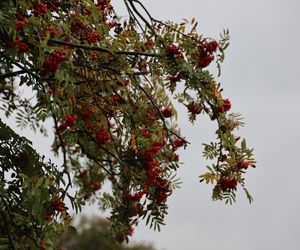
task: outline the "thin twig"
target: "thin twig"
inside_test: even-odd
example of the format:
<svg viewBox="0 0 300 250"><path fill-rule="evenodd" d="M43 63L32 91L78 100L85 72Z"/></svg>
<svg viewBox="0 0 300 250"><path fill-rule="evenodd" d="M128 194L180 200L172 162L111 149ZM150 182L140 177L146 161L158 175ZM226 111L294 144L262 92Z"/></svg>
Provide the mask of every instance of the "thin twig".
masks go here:
<svg viewBox="0 0 300 250"><path fill-rule="evenodd" d="M168 134L168 136L173 146L175 147L175 145L173 143L169 134L170 133L182 140L186 142L186 144L188 144L190 143L181 137L176 133L169 129L166 124L165 119L160 109L156 103L155 103L153 99L143 87L138 84L137 85L148 98L152 104L158 112L163 123L164 127L166 130ZM149 81L146 77L144 78L148 81Z"/></svg>
<svg viewBox="0 0 300 250"><path fill-rule="evenodd" d="M150 30L153 30L152 24L151 26L149 23L145 18L137 9L132 0L126 0L128 1L130 5L133 10L145 24Z"/></svg>
<svg viewBox="0 0 300 250"><path fill-rule="evenodd" d="M67 169L67 152L64 143L63 139L60 132L59 131L58 126L58 122L56 117L52 108L51 107L52 117L54 122L55 130L59 140L60 146L62 147L63 159L63 173L65 173L66 174L68 179L68 183L63 192L61 195L62 200L65 196L70 186L71 187L72 187L72 183L70 174L68 170Z"/></svg>

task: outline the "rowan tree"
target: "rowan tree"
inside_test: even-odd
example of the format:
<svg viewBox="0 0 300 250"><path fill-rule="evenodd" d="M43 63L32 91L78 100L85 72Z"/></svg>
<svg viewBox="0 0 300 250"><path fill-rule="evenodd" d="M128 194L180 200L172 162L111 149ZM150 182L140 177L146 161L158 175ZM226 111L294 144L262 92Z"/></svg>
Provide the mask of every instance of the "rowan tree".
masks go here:
<svg viewBox="0 0 300 250"><path fill-rule="evenodd" d="M17 125L45 133L55 133L53 151L62 156L63 162L60 167L46 157L39 155L26 138L20 136L1 121L0 126L0 159L1 163L0 208L0 228L1 244L10 249L56 249L56 237L70 227L71 219L69 214L72 207L77 213L88 200L98 200L104 210L110 210L111 232L119 241L127 240L135 225L143 218L153 229L159 229L167 212L167 200L177 186L176 171L179 166L179 156L175 153L179 148L188 146L189 142L181 135L176 121L177 113L171 101L176 101L185 106L191 124L203 114L208 116L217 126L215 142L204 144L204 158L211 160L208 171L200 176L200 180L213 184L212 199L233 203L238 186L245 190L249 201L253 200L245 188L244 175L249 166L255 167L252 151L235 131L242 123L240 115L231 112L231 101L223 96L221 86L207 68L215 60L218 70L224 59L224 52L229 44L228 31L224 31L218 40L205 37L196 31L197 22L185 20L180 24L155 20L140 0L123 0L129 16L125 19L118 16L109 0L1 0L0 5L0 94L3 112L7 117L14 116ZM53 120L53 131L46 130L44 123ZM111 192L101 190L103 185L111 185Z"/></svg>

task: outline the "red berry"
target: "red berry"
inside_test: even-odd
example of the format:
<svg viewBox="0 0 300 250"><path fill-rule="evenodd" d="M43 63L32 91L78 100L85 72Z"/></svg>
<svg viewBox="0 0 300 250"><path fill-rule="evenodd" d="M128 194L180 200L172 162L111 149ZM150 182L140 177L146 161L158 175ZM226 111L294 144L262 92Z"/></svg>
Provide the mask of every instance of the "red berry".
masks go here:
<svg viewBox="0 0 300 250"><path fill-rule="evenodd" d="M225 112L229 111L231 107L231 103L229 99L224 99L226 100L222 100L224 101L223 108Z"/></svg>
<svg viewBox="0 0 300 250"><path fill-rule="evenodd" d="M16 30L21 30L25 24L29 23L28 22L27 18L26 18L20 13L16 13L16 15L15 15L17 20L16 25Z"/></svg>
<svg viewBox="0 0 300 250"><path fill-rule="evenodd" d="M47 220L48 221L52 220L52 213L47 212L44 217L46 221Z"/></svg>
<svg viewBox="0 0 300 250"><path fill-rule="evenodd" d="M57 129L58 134L59 133L61 133L67 128L67 124L65 123L64 123L60 125L59 125Z"/></svg>
<svg viewBox="0 0 300 250"><path fill-rule="evenodd" d="M94 182L91 184L91 189L92 187L93 191L99 191L97 190L101 189L102 185L99 183Z"/></svg>
<svg viewBox="0 0 300 250"><path fill-rule="evenodd" d="M143 131L142 129L142 136L147 137L149 136L149 132L148 131L144 129Z"/></svg>
<svg viewBox="0 0 300 250"><path fill-rule="evenodd" d="M181 146L186 146L187 142L183 139L179 138L175 140L174 139L173 143L176 148L183 147Z"/></svg>
<svg viewBox="0 0 300 250"><path fill-rule="evenodd" d="M221 113L229 111L231 107L231 103L229 99L225 99L225 101L224 99L222 105L217 108L217 112L220 112Z"/></svg>
<svg viewBox="0 0 300 250"><path fill-rule="evenodd" d="M94 111L90 108L88 108L88 109L82 112L82 117L85 119L89 118L92 114L93 112Z"/></svg>
<svg viewBox="0 0 300 250"><path fill-rule="evenodd" d="M86 32L86 35L88 43L94 43L100 40L100 35L94 32Z"/></svg>
<svg viewBox="0 0 300 250"><path fill-rule="evenodd" d="M74 126L77 119L78 118L77 115L72 116L70 115L68 116L67 116L64 118L65 122L66 125L70 127L73 127Z"/></svg>
<svg viewBox="0 0 300 250"><path fill-rule="evenodd" d="M183 59L183 55L180 49L180 47L174 44L172 44L168 46L166 51L168 55L173 56L174 56L178 59Z"/></svg>
<svg viewBox="0 0 300 250"><path fill-rule="evenodd" d="M33 15L36 16L43 16L47 11L47 5L42 3L40 4L36 4L33 9Z"/></svg>
<svg viewBox="0 0 300 250"><path fill-rule="evenodd" d="M222 177L219 182L219 184L220 188L224 191L227 191L231 189L235 189L237 185L237 180L233 178L226 177Z"/></svg>
<svg viewBox="0 0 300 250"><path fill-rule="evenodd" d="M49 71L53 73L55 73L61 63L63 63L66 59L65 54L64 56L63 50L58 50L53 52L52 52L50 56L49 57L45 59L43 66L43 70L45 71Z"/></svg>
<svg viewBox="0 0 300 250"><path fill-rule="evenodd" d="M85 171L80 171L78 175L75 177L79 178L83 178L87 176L88 172L87 170L83 170Z"/></svg>
<svg viewBox="0 0 300 250"><path fill-rule="evenodd" d="M66 57L64 53L64 50L58 50L54 51L51 53L51 57L59 63L59 64L64 62L65 60L66 62Z"/></svg>
<svg viewBox="0 0 300 250"><path fill-rule="evenodd" d="M249 167L250 163L248 161L244 160L243 160L240 165L241 168L247 169Z"/></svg>
<svg viewBox="0 0 300 250"><path fill-rule="evenodd" d="M165 118L170 118L173 114L172 113L172 109L170 107L166 107L166 108L162 110L162 113Z"/></svg>
<svg viewBox="0 0 300 250"><path fill-rule="evenodd" d="M110 135L106 129L104 128L103 128L96 133L97 143L101 144L100 145L104 144L110 140L111 139Z"/></svg>
<svg viewBox="0 0 300 250"><path fill-rule="evenodd" d="M178 46L173 44L172 44L168 46L167 49L167 53L171 55L172 55L176 54L180 51Z"/></svg>
<svg viewBox="0 0 300 250"><path fill-rule="evenodd" d="M97 57L97 52L96 51L93 51L89 52L89 58L93 59L91 60L96 60L98 56Z"/></svg>
<svg viewBox="0 0 300 250"><path fill-rule="evenodd" d="M158 166L159 162L158 160L156 160L148 162L147 167L151 169Z"/></svg>
<svg viewBox="0 0 300 250"><path fill-rule="evenodd" d="M19 52L24 53L28 51L29 51L29 46L21 40L20 40L17 38L14 43L14 47L16 47L18 51Z"/></svg>
<svg viewBox="0 0 300 250"><path fill-rule="evenodd" d="M111 98L112 102L114 105L118 105L122 102L122 98L118 95L112 95Z"/></svg>
<svg viewBox="0 0 300 250"><path fill-rule="evenodd" d="M214 56L210 54L206 54L208 55L205 55L199 59L198 66L202 68L204 68L208 66L214 59Z"/></svg>
<svg viewBox="0 0 300 250"><path fill-rule="evenodd" d="M209 42L204 45L204 48L208 51L206 52L210 52L211 53L216 51L219 45L217 41L214 40L214 41Z"/></svg>
<svg viewBox="0 0 300 250"><path fill-rule="evenodd" d="M111 21L109 22L108 23L109 29L111 29L115 27L120 25L121 24L115 21Z"/></svg>

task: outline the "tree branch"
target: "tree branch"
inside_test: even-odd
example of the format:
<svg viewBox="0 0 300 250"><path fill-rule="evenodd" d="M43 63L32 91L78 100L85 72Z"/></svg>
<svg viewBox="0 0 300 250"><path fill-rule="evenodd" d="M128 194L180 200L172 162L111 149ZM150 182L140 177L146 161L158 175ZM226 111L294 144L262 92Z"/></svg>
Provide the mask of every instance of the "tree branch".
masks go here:
<svg viewBox="0 0 300 250"><path fill-rule="evenodd" d="M160 55L153 53L142 52L136 51L124 51L118 50L113 52L106 48L98 46L91 46L83 44L77 44L69 42L51 39L48 41L48 45L52 46L55 45L60 45L69 46L75 48L80 48L86 50L92 50L107 53L112 55L116 54L121 55L143 56L154 57L160 57Z"/></svg>
<svg viewBox="0 0 300 250"><path fill-rule="evenodd" d="M0 80L6 79L7 78L16 76L21 74L28 73L24 70L20 70L18 71L12 72L0 75Z"/></svg>

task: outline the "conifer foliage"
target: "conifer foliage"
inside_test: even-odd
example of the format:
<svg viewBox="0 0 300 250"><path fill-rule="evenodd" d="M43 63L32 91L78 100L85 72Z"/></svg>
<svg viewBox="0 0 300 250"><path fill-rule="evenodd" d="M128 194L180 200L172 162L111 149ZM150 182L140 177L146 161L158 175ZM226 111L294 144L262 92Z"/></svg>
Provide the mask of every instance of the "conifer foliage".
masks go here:
<svg viewBox="0 0 300 250"><path fill-rule="evenodd" d="M215 60L219 72L230 37L225 29L218 40L204 37L196 31L197 22L194 18L190 21L184 19L182 23L165 22L155 19L140 0L124 0L124 5L128 13L128 19L119 17L109 0L1 0L0 5L0 93L1 109L7 117L14 116L19 126L46 133L55 133L53 150L64 158L62 166L57 166L38 154L27 139L19 136L4 123L0 122L0 171L1 175L0 194L0 245L12 249L57 249L56 238L60 233L71 228L70 208L78 212L88 200L98 200L103 208L111 211L110 219L112 223L111 234L120 241L128 240L128 236L132 234L134 226L143 218L153 229L160 229L167 211L167 200L177 186L176 170L179 166L179 157L176 152L181 147L187 148L189 143L180 133L176 122L177 112L170 100L176 100L184 106L192 124L204 114L217 124L216 141L204 145L204 157L212 161L207 173L201 175L200 180L214 185L212 199L232 203L235 199L235 193L238 187L245 190L249 201L253 200L244 185L244 175L248 168L256 166L251 150L247 147L245 139L239 138L235 131L242 123L239 115L231 112L231 101L223 96L221 86L207 68ZM44 121L53 120L54 131L45 131ZM112 186L110 192L102 191L103 184ZM21 89L31 92L31 96L25 95Z"/></svg>

